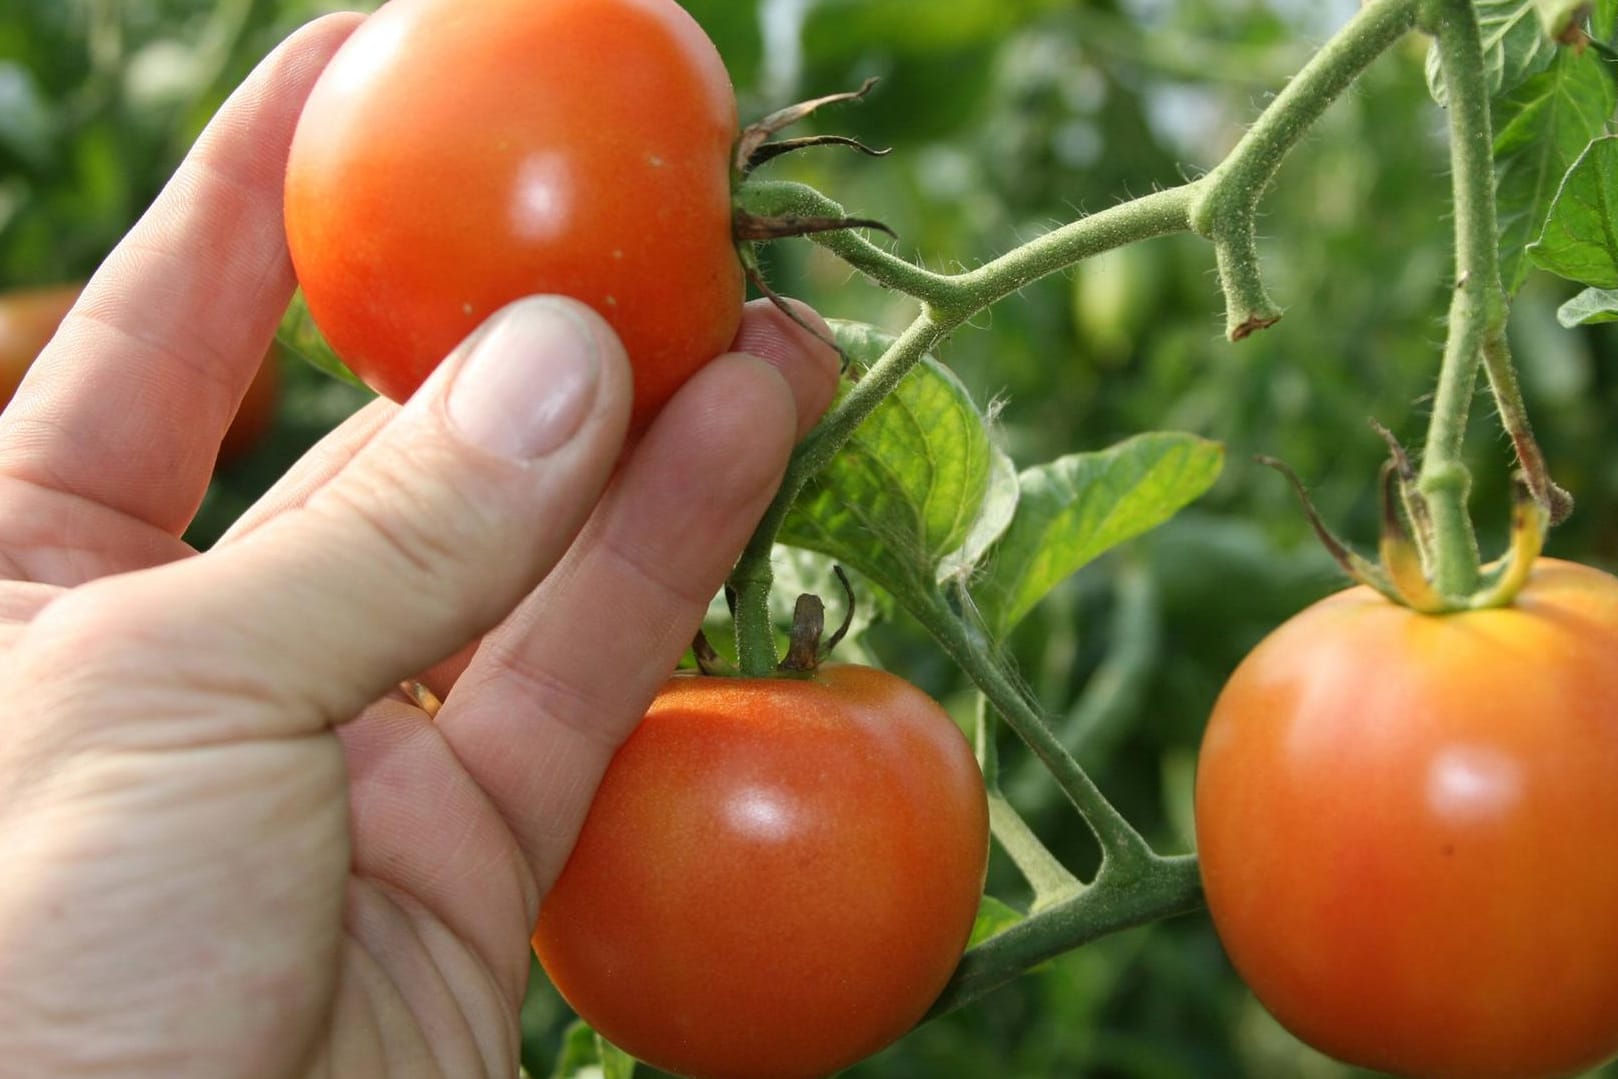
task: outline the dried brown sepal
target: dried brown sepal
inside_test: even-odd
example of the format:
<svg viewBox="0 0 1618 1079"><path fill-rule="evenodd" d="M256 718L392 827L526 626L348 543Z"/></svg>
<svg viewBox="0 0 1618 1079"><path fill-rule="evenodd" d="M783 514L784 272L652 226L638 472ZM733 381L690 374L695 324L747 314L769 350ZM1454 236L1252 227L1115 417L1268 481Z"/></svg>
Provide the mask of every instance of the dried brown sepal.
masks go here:
<svg viewBox="0 0 1618 1079"><path fill-rule="evenodd" d="M1401 509L1401 482L1397 458L1384 462L1381 475L1382 522L1379 549L1382 565L1397 592L1412 609L1427 613L1435 613L1446 609L1446 604L1428 578L1421 550L1406 529Z"/></svg>
<svg viewBox="0 0 1618 1079"><path fill-rule="evenodd" d="M1259 455L1254 460L1279 472L1288 480L1298 498L1307 520L1322 545L1344 572L1357 582L1371 587L1392 601L1403 604L1404 600L1381 569L1355 552L1331 532L1313 505L1301 480L1287 464L1274 457Z"/></svg>
<svg viewBox="0 0 1618 1079"><path fill-rule="evenodd" d="M1406 450L1390 430L1374 418L1370 420L1371 427L1388 445L1391 462L1397 472L1398 492L1414 533L1414 539L1424 557L1432 548L1434 532L1430 509L1418 486L1418 475Z"/></svg>
<svg viewBox="0 0 1618 1079"><path fill-rule="evenodd" d="M793 624L786 656L778 664L778 670L787 673L809 673L817 668L820 658L820 642L824 627L824 605L817 596L806 593L799 596L795 604Z"/></svg>
<svg viewBox="0 0 1618 1079"><path fill-rule="evenodd" d="M846 370L850 362L849 356L829 334L811 324L767 283L756 265L748 264L745 270L747 280L787 318L838 354L841 361L841 367ZM734 596L727 591L727 600L731 605L734 616Z"/></svg>
<svg viewBox="0 0 1618 1079"><path fill-rule="evenodd" d="M1227 330L1228 341L1239 342L1255 333L1266 329L1280 321L1282 316L1278 313L1255 313L1231 322Z"/></svg>
<svg viewBox="0 0 1618 1079"><path fill-rule="evenodd" d="M878 81L874 76L866 79L858 90L829 95L785 107L749 125L741 132L736 145L734 164L738 172L744 174L750 170L749 164L760 147L774 135L800 121L824 106L857 100L866 96Z"/></svg>
<svg viewBox="0 0 1618 1079"><path fill-rule="evenodd" d="M703 631L699 627L690 646L699 672L706 676L734 676L736 671L713 647Z"/></svg>
<svg viewBox="0 0 1618 1079"><path fill-rule="evenodd" d="M769 161L786 154L813 147L832 145L848 147L868 156L881 157L891 153L891 148L877 149L850 137L835 135L819 135L778 141L763 144L756 149L743 167L744 173L750 173Z"/></svg>
<svg viewBox="0 0 1618 1079"><path fill-rule="evenodd" d="M790 214L775 216L756 215L738 209L733 215L733 238L739 242L761 242L831 232L865 228L880 231L894 239L898 238L894 230L881 221L868 218L828 216L813 216Z"/></svg>
<svg viewBox="0 0 1618 1079"><path fill-rule="evenodd" d="M818 660L822 663L845 637L852 625L855 612L855 594L847 574L840 565L833 564L833 571L843 589L845 598L845 615L841 624L826 641L819 653Z"/></svg>

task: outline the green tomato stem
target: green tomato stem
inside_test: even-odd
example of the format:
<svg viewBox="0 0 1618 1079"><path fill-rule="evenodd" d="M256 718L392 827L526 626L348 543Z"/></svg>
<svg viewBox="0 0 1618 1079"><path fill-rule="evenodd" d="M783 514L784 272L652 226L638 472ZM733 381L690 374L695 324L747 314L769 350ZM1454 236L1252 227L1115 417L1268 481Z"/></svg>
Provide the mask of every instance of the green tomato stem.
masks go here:
<svg viewBox="0 0 1618 1079"><path fill-rule="evenodd" d="M1198 866L1194 855L1151 858L1149 862L1126 867L1104 865L1095 882L1080 892L1034 914L968 951L929 1014L929 1018L966 1006L1011 981L1038 964L1111 933L1200 908L1203 902Z"/></svg>
<svg viewBox="0 0 1618 1079"><path fill-rule="evenodd" d="M1022 692L1016 679L1006 668L1000 652L951 608L937 587L923 597L898 597L955 663L971 678L990 704L1047 769L1095 835L1102 848L1104 864L1116 863L1128 866L1150 862L1156 857L1144 839L1108 800L1059 739L1045 719Z"/></svg>
<svg viewBox="0 0 1618 1079"><path fill-rule="evenodd" d="M1222 163L1194 185L1200 190L1191 210L1192 227L1214 245L1227 311L1227 335L1234 341L1274 323L1282 314L1262 286L1255 240L1255 219L1259 202L1287 154L1325 110L1379 56L1416 25L1417 0L1372 0L1336 35L1326 43L1274 99Z"/></svg>
<svg viewBox="0 0 1618 1079"><path fill-rule="evenodd" d="M1031 910L1035 912L1056 905L1080 893L1086 887L1048 849L999 791L990 791L989 803L991 833L1018 869L1033 891Z"/></svg>
<svg viewBox="0 0 1618 1079"><path fill-rule="evenodd" d="M1452 164L1457 280L1449 314L1447 340L1417 486L1431 510L1434 539L1432 574L1434 587L1452 604L1480 587L1480 556L1466 505L1471 479L1462 454L1470 405L1485 341L1503 332L1507 307L1499 274L1489 89L1478 20L1471 0L1429 0L1423 11L1424 22L1434 34L1447 97Z"/></svg>

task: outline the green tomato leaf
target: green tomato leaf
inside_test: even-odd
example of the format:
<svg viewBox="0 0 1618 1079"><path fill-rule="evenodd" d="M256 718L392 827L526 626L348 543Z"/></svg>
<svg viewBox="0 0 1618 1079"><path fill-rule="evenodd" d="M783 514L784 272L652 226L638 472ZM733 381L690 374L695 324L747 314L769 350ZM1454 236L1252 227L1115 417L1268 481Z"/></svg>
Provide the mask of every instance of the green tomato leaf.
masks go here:
<svg viewBox="0 0 1618 1079"><path fill-rule="evenodd" d="M360 379L350 371L326 341L308 308L302 291L298 290L283 317L276 333L277 341L284 349L325 374L372 393Z"/></svg>
<svg viewBox="0 0 1618 1079"><path fill-rule="evenodd" d="M989 895L985 894L980 901L980 906L969 938L968 947L973 947L993 937L1019 923L1024 919L1024 915L1007 904Z"/></svg>
<svg viewBox="0 0 1618 1079"><path fill-rule="evenodd" d="M1601 134L1618 101L1618 89L1592 51L1583 56L1567 50L1547 69L1496 103L1496 136L1494 150L1497 176L1502 278L1509 293L1518 290L1531 268L1524 250L1541 235L1564 177L1593 139Z"/></svg>
<svg viewBox="0 0 1618 1079"><path fill-rule="evenodd" d="M582 1020L577 1020L565 1030L552 1079L632 1079L636 1065L635 1060L606 1041Z"/></svg>
<svg viewBox="0 0 1618 1079"><path fill-rule="evenodd" d="M1476 4L1491 95L1498 96L1510 93L1527 80L1550 66L1556 54L1555 42L1545 31L1539 10L1542 5L1556 5L1564 0L1477 0ZM1429 89L1434 99L1441 105L1448 104L1436 42L1427 55L1426 72Z"/></svg>
<svg viewBox="0 0 1618 1079"><path fill-rule="evenodd" d="M1610 44L1615 32L1618 28L1618 0L1595 0L1591 16L1591 34L1599 43Z"/></svg>
<svg viewBox="0 0 1618 1079"><path fill-rule="evenodd" d="M1557 312L1558 321L1565 327L1571 328L1576 326L1618 321L1618 290L1607 290L1592 288L1583 291L1562 305Z"/></svg>
<svg viewBox="0 0 1618 1079"><path fill-rule="evenodd" d="M1019 486L1016 466L1009 456L991 443L990 450L990 480L977 516L961 547L947 555L940 561L937 571L937 580L964 579L970 575L1009 525L1014 516L1019 496Z"/></svg>
<svg viewBox="0 0 1618 1079"><path fill-rule="evenodd" d="M1587 147L1564 178L1552 202L1543 234L1526 252L1534 264L1579 283L1602 289L1618 289L1618 135L1596 139Z"/></svg>
<svg viewBox="0 0 1618 1079"><path fill-rule="evenodd" d="M1020 477L1020 501L1010 526L990 555L973 594L990 632L1000 640L1057 584L1110 548L1151 529L1205 492L1216 481L1223 464L1223 446L1190 434L1148 432L1101 451L1073 455L1024 471Z"/></svg>
<svg viewBox="0 0 1618 1079"><path fill-rule="evenodd" d="M834 459L806 487L781 529L780 542L828 554L898 596L932 586L946 557L963 548L973 536L994 472L994 457L986 422L955 375L930 357L919 363L872 413ZM834 336L857 365L865 365L884 351L893 338L867 325L833 322Z"/></svg>

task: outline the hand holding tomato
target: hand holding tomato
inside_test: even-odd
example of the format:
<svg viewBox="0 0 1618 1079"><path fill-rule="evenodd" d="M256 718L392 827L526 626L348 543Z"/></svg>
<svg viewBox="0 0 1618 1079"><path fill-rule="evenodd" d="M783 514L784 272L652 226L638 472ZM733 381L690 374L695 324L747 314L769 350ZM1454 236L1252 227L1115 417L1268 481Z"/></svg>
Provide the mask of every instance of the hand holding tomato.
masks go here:
<svg viewBox="0 0 1618 1079"><path fill-rule="evenodd" d="M632 377L617 336L583 305L555 299L525 299L483 323L404 408L379 400L324 442L216 547L198 555L179 539L206 488L216 449L293 289L281 218L282 179L294 122L316 76L359 18L320 19L278 51L237 91L163 196L98 273L0 422L0 663L12 708L0 757L0 1062L17 1074L154 1076L515 1075L517 1022L538 901L560 870L602 770L661 685L773 491L791 446L833 395L837 357L771 309L749 309L730 348L703 367L625 455ZM482 638L435 722L388 688Z"/></svg>

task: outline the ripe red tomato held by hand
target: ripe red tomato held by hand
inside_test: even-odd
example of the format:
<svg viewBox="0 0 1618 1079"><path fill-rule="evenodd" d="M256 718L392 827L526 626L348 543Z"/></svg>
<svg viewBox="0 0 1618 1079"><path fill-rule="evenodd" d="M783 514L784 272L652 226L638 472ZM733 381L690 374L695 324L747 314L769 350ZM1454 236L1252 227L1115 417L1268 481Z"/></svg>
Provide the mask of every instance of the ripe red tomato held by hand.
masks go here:
<svg viewBox="0 0 1618 1079"><path fill-rule="evenodd" d="M1514 606L1430 617L1401 608L1360 587L1329 597L1285 623L1238 666L1217 703L1204 738L1196 787L1197 839L1212 920L1237 970L1276 1018L1304 1041L1344 1061L1408 1076L1519 1079L1579 1072L1618 1052L1618 580L1588 567L1542 559Z"/></svg>
<svg viewBox="0 0 1618 1079"><path fill-rule="evenodd" d="M687 377L730 345L740 321L744 274L732 240L730 158L738 127L734 94L719 54L696 22L672 0L390 0L346 41L312 90L291 144L284 215L291 254L312 315L334 349L363 381L395 401L408 397L451 350L495 310L524 295L560 292L594 307L621 336L634 369L635 401L631 427L639 430Z"/></svg>
<svg viewBox="0 0 1618 1079"><path fill-rule="evenodd" d="M702 1079L794 1079L827 1075L883 1048L919 1021L952 974L968 939L982 891L988 850L987 804L982 778L967 742L945 712L925 694L896 676L861 666L827 665L810 678L737 679L680 675L669 682L608 769L570 859L542 906L533 944L552 981L578 1013L610 1041L653 1066Z"/></svg>

